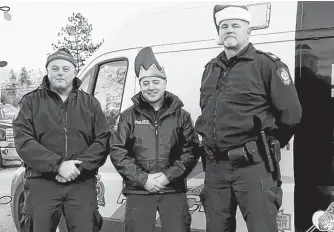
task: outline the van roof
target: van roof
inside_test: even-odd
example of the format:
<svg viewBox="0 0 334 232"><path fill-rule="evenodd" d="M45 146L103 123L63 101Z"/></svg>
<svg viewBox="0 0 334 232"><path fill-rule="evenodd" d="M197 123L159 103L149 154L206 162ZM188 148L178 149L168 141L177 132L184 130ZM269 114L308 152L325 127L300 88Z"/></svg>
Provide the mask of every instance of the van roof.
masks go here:
<svg viewBox="0 0 334 232"><path fill-rule="evenodd" d="M153 12L144 12L137 17L129 20L109 39L106 40L101 46L96 55L97 55L107 52L149 46L156 46L190 42L214 40L217 36L216 28L213 19L213 9L214 5L222 3L190 2L186 4L178 4L167 9ZM257 1L257 3L253 4L249 2L238 2L239 5L247 5L251 9L253 5L261 4L262 1ZM222 2L224 4L228 4L228 2Z"/></svg>
<svg viewBox="0 0 334 232"><path fill-rule="evenodd" d="M99 50L100 51L112 51L133 48L158 45L171 44L176 43L211 39L214 38L215 29L212 18L212 4L209 6L190 7L181 9L156 12L144 12L136 18L132 18L125 23L112 37L104 42ZM201 17L192 17L195 15L199 15ZM197 32L201 30L201 34ZM177 32L178 36L174 36Z"/></svg>

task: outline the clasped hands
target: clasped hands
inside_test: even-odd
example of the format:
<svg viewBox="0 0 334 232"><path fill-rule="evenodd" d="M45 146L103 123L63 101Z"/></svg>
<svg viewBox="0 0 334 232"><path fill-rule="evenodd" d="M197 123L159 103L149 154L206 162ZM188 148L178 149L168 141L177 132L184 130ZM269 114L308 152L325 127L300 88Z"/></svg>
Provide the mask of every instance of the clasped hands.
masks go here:
<svg viewBox="0 0 334 232"><path fill-rule="evenodd" d="M166 188L164 187L170 183L168 182L170 182L166 176L166 175L161 172L157 173L151 174L148 174L148 178L144 186L145 189L150 192L155 193L153 192L158 192L164 188Z"/></svg>
<svg viewBox="0 0 334 232"><path fill-rule="evenodd" d="M75 160L69 160L62 162L58 170L58 173L56 177L55 178L58 182L63 183L69 182L74 180L80 175L80 171L76 166L76 164L81 164L82 162L83 161Z"/></svg>

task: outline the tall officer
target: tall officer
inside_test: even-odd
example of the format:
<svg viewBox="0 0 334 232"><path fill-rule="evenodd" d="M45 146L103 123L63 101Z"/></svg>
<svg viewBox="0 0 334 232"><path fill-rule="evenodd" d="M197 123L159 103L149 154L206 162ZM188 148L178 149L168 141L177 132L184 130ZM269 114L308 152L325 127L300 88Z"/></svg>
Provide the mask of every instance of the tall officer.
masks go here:
<svg viewBox="0 0 334 232"><path fill-rule="evenodd" d="M236 222L235 218L237 205L239 206L247 225L249 232L272 232L277 231L276 217L282 202L282 194L279 167L279 149L288 143L301 119L301 107L287 67L280 59L272 54L257 50L249 41L251 33L251 14L246 7L229 5L228 6L216 5L214 9L214 18L219 36L218 44L224 46L224 51L206 65L201 85L200 105L202 112L196 123L196 130L202 136L206 157L206 172L203 193L208 232L231 232L236 230Z"/></svg>

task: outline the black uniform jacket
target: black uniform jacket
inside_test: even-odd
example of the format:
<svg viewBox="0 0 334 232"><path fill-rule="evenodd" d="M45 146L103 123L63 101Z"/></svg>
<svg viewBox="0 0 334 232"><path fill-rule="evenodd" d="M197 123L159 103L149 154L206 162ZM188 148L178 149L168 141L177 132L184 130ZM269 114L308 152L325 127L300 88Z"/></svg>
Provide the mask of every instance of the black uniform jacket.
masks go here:
<svg viewBox="0 0 334 232"><path fill-rule="evenodd" d="M155 116L153 107L148 104L143 98L140 92L132 98L134 105L121 113L118 125L118 130L111 135L110 143L111 147L111 159L118 172L123 176L125 185L124 184L123 194L148 194L144 187L149 174L161 172L165 174L171 183L161 191L162 193L179 192L184 192L187 190L185 178L194 167L198 161L198 157L195 152L198 146L198 137L196 133L189 113L182 108L183 104L178 97L168 92L165 92L164 105L161 112Z"/></svg>
<svg viewBox="0 0 334 232"><path fill-rule="evenodd" d="M280 141L282 147L288 143L301 119L301 108L297 94L287 67L279 58L271 54L256 50L251 43L237 55L228 60L223 52L207 64L202 78L200 100L200 105L202 112L196 123L196 130L202 136L204 146L214 151L223 152L241 146L250 141L255 140L259 134L259 131L254 123L254 116L260 117L262 124L262 129L270 128L270 134Z"/></svg>
<svg viewBox="0 0 334 232"><path fill-rule="evenodd" d="M19 104L20 108L18 115L13 121L14 135L14 139L17 152L24 162L26 167L26 178L41 176L54 178L61 163L65 160L73 160L75 159L83 161L78 167L82 172L80 178L87 178L97 173L99 167L103 165L108 155L110 133L107 126L106 120L98 100L83 91L78 89L82 82L76 77L73 82L73 89L65 102L62 101L58 94L52 91L47 76L45 76L41 85L39 88L23 96Z"/></svg>

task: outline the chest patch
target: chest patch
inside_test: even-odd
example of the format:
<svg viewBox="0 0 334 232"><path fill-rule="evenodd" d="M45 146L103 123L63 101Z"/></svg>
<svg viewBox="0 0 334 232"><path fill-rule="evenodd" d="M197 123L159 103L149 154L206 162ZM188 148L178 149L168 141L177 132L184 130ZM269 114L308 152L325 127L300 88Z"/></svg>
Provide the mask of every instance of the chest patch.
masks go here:
<svg viewBox="0 0 334 232"><path fill-rule="evenodd" d="M149 121L150 120L135 120L135 124L140 125L146 125L150 124Z"/></svg>

